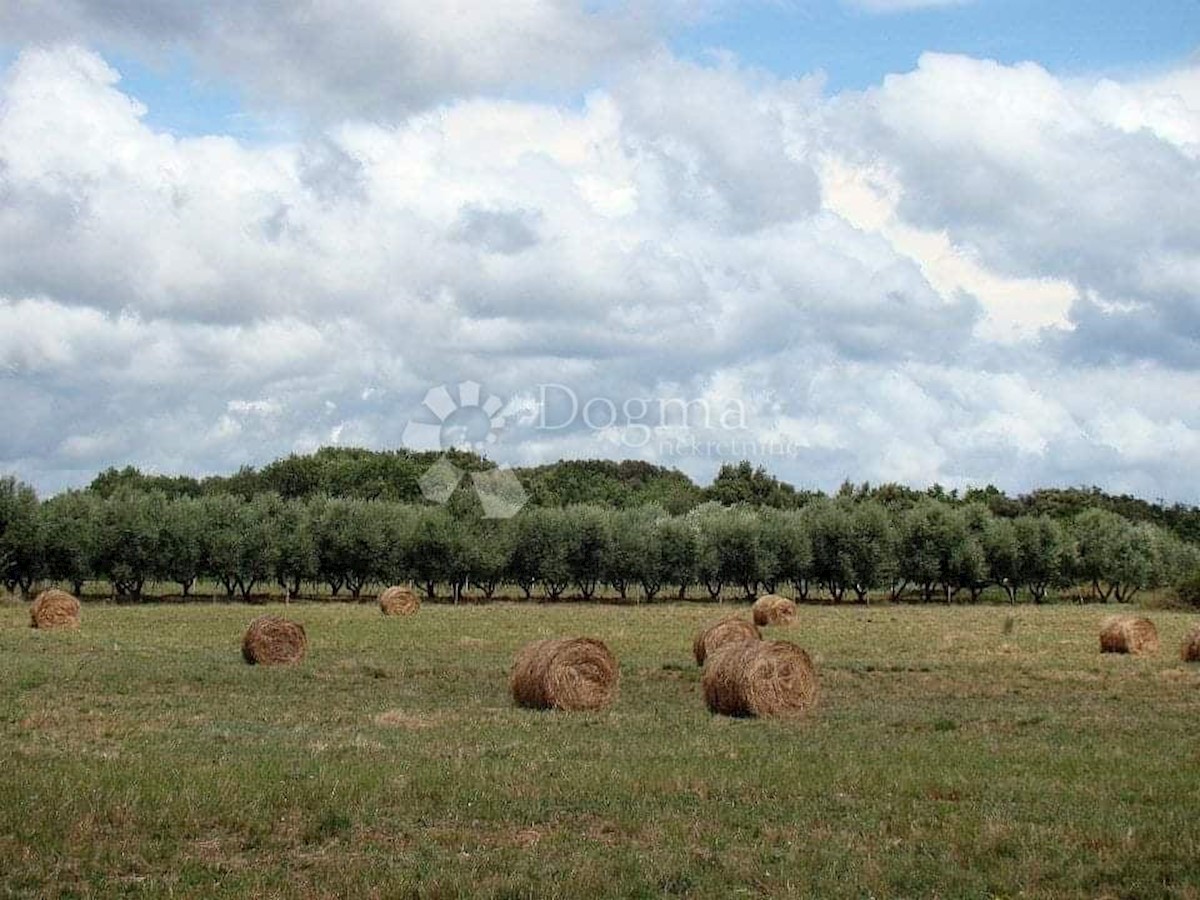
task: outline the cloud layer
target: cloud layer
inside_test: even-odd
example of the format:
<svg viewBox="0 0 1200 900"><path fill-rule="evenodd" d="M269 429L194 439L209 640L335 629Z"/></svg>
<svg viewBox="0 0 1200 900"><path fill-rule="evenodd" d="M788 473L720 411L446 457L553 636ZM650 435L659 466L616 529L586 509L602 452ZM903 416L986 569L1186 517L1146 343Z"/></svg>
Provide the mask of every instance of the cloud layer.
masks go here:
<svg viewBox="0 0 1200 900"><path fill-rule="evenodd" d="M794 482L829 487L846 478L960 485L994 482L1015 491L1046 483L1096 483L1149 496L1199 500L1190 468L1200 446L1200 248L1194 225L1200 213L1200 72L1191 69L1131 82L1062 80L1039 68L936 55L865 93L825 97L817 79L782 80L723 61L707 67L680 61L630 29L630 17L530 1L527 26L469 65L415 61L376 97L356 70L332 93L323 50L309 56L315 84L288 79L283 62L248 58L246 76L285 102L313 103L327 123L305 137L270 145L157 133L101 54L70 43L26 49L0 85L0 396L18 424L0 436L0 464L52 490L126 461L162 471L218 471L331 442L394 447L429 386L475 379L500 396L535 398L542 383L568 385L581 401L686 399L716 411L738 405L745 418L645 433L623 420L540 430L535 415L510 420L492 454L522 464L578 455L646 456L706 478L721 462L748 454ZM487 18L439 16L382 4L370 8L425 54L470 43L457 30L487 26ZM606 86L571 104L480 95L486 86L513 84L508 57L548 84L608 66ZM239 23L234 6L197 24L190 6L132 6L124 27L192 36ZM85 2L61 6L63 22L1 14L32 38L83 27L98 14ZM294 13L272 27L260 53L297 59ZM379 99L413 112L382 120L371 113Z"/></svg>
<svg viewBox="0 0 1200 900"><path fill-rule="evenodd" d="M209 70L234 79L256 99L266 104L297 103L327 118L358 116L393 118L442 100L476 92L515 91L546 87L577 87L596 71L640 55L656 43L660 23L678 16L685 5L670 2L585 4L568 0L508 0L502 4L471 0L353 0L267 4L225 0L197 3L187 0L67 0L51 5L7 4L0 12L0 33L15 42L100 41L149 58L182 48Z"/></svg>

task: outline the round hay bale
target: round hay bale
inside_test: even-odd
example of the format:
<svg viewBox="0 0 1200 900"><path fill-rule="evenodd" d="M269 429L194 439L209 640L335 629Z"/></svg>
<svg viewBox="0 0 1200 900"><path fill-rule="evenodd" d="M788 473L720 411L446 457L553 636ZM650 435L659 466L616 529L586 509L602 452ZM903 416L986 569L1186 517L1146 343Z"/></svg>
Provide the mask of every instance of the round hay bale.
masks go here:
<svg viewBox="0 0 1200 900"><path fill-rule="evenodd" d="M1101 624L1100 639L1100 648L1102 653L1142 654L1158 652L1160 644L1156 629L1151 621L1142 617L1123 615L1106 617Z"/></svg>
<svg viewBox="0 0 1200 900"><path fill-rule="evenodd" d="M1188 634L1181 647L1181 657L1184 662L1200 662L1200 625L1196 625Z"/></svg>
<svg viewBox="0 0 1200 900"><path fill-rule="evenodd" d="M711 712L738 717L802 716L815 706L819 692L816 670L808 654L799 646L787 641L745 642L718 649L710 658L705 667L702 683L706 704Z"/></svg>
<svg viewBox="0 0 1200 900"><path fill-rule="evenodd" d="M405 616L414 614L419 611L421 603L420 599L414 591L406 587L394 586L388 588L380 595L378 600L381 612L386 616L392 616L396 615Z"/></svg>
<svg viewBox="0 0 1200 900"><path fill-rule="evenodd" d="M80 624L80 603L77 598L67 592L55 589L43 591L35 600L30 609L31 627L41 629L68 628L78 628Z"/></svg>
<svg viewBox="0 0 1200 900"><path fill-rule="evenodd" d="M701 630L696 636L693 643L693 653L698 665L703 665L707 657L719 648L728 644L761 640L761 634L755 625L732 614Z"/></svg>
<svg viewBox="0 0 1200 900"><path fill-rule="evenodd" d="M793 623L797 610L796 604L788 598L774 594L767 594L757 599L752 608L753 621L756 626L789 625Z"/></svg>
<svg viewBox="0 0 1200 900"><path fill-rule="evenodd" d="M1116 615L1105 617L1100 624L1100 647L1102 653L1127 652L1122 649L1124 645L1124 637L1120 626L1123 617Z"/></svg>
<svg viewBox="0 0 1200 900"><path fill-rule="evenodd" d="M266 665L297 663L303 659L307 648L307 640L304 628L298 623L277 616L263 615L251 622L243 638L242 653L246 663Z"/></svg>
<svg viewBox="0 0 1200 900"><path fill-rule="evenodd" d="M603 642L589 638L562 638L537 641L526 645L518 653L510 674L510 687L514 700L519 706L536 709L595 710L606 708L614 701L619 683L619 670L617 660Z"/></svg>

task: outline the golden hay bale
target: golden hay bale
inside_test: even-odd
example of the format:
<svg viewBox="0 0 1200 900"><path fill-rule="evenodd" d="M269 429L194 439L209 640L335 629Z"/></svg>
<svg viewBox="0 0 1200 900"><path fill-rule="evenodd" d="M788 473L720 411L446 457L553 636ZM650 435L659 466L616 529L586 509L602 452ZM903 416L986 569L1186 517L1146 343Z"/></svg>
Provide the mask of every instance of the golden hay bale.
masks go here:
<svg viewBox="0 0 1200 900"><path fill-rule="evenodd" d="M717 649L728 644L761 640L761 634L755 625L732 614L701 630L696 636L693 643L693 653L698 665L702 665L707 657Z"/></svg>
<svg viewBox="0 0 1200 900"><path fill-rule="evenodd" d="M1128 653L1133 654L1154 653L1159 650L1160 644L1156 629L1152 622L1144 617L1126 616L1109 616L1101 622L1100 647L1102 653Z"/></svg>
<svg viewBox="0 0 1200 900"><path fill-rule="evenodd" d="M711 712L742 717L796 716L804 714L814 707L818 698L818 681L814 665L806 652L795 644L785 641L745 642L721 648L710 657L705 667L702 683L706 703Z"/></svg>
<svg viewBox="0 0 1200 900"><path fill-rule="evenodd" d="M768 594L761 597L753 604L752 611L754 624L758 626L783 625L791 625L796 615L797 609L796 605L792 600L776 594Z"/></svg>
<svg viewBox="0 0 1200 900"><path fill-rule="evenodd" d="M80 624L80 602L72 594L56 589L43 591L35 600L30 609L31 627L41 629L66 628L78 628Z"/></svg>
<svg viewBox="0 0 1200 900"><path fill-rule="evenodd" d="M1120 649L1123 641L1120 625L1122 617L1117 615L1112 615L1104 618L1100 624L1100 644L1102 653L1115 652L1125 652Z"/></svg>
<svg viewBox="0 0 1200 900"><path fill-rule="evenodd" d="M537 709L594 710L608 707L615 699L619 682L618 662L603 641L587 638L561 638L537 641L526 645L518 653L510 674L510 687L515 702L520 706Z"/></svg>
<svg viewBox="0 0 1200 900"><path fill-rule="evenodd" d="M421 603L420 599L414 591L406 587L394 586L388 588L380 595L378 600L381 612L386 616L399 615L405 616L415 614L419 610Z"/></svg>
<svg viewBox="0 0 1200 900"><path fill-rule="evenodd" d="M1200 625L1196 625L1188 634L1181 647L1181 657L1184 662L1196 662L1200 661Z"/></svg>
<svg viewBox="0 0 1200 900"><path fill-rule="evenodd" d="M297 663L303 659L307 648L307 640L304 628L300 624L280 617L265 615L257 618L251 622L243 638L242 653L246 663L266 665Z"/></svg>

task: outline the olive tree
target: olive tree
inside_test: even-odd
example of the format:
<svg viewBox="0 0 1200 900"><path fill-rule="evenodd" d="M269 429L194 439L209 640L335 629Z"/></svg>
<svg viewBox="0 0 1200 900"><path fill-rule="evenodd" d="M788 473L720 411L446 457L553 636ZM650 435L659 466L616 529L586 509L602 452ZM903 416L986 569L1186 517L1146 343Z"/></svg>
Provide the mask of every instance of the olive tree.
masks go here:
<svg viewBox="0 0 1200 900"><path fill-rule="evenodd" d="M761 529L759 519L753 510L742 507L722 507L714 503L706 503L690 512L699 534L698 573L713 598L717 598L726 585L738 585L747 597L754 596L769 567L764 564L765 558L760 542Z"/></svg>
<svg viewBox="0 0 1200 900"><path fill-rule="evenodd" d="M139 599L148 580L163 573L161 553L161 529L167 502L161 493L118 492L104 501L101 508L97 538L97 572L109 580L116 596Z"/></svg>
<svg viewBox="0 0 1200 900"><path fill-rule="evenodd" d="M47 578L68 583L77 597L83 593L84 583L95 575L97 568L97 544L101 502L95 494L82 491L67 491L42 503L40 510L44 573Z"/></svg>
<svg viewBox="0 0 1200 900"><path fill-rule="evenodd" d="M1046 516L1020 516L1014 522L1020 554L1020 577L1029 589L1035 602L1039 603L1044 600L1050 586L1064 584L1068 582L1075 564L1075 544L1065 529L1056 521Z"/></svg>
<svg viewBox="0 0 1200 900"><path fill-rule="evenodd" d="M611 517L607 510L597 506L577 505L566 508L560 524L566 530L567 564L571 579L584 599L591 599L605 575L605 562L611 539Z"/></svg>
<svg viewBox="0 0 1200 900"><path fill-rule="evenodd" d="M697 581L699 545L699 537L694 520L684 516L665 516L658 519L655 525L660 556L661 572L663 583L677 586L677 599L684 600L689 587Z"/></svg>
<svg viewBox="0 0 1200 900"><path fill-rule="evenodd" d="M41 521L38 498L33 488L10 477L0 479L0 577L10 592L20 586L23 595L28 597L34 584L42 574L44 564Z"/></svg>
<svg viewBox="0 0 1200 900"><path fill-rule="evenodd" d="M805 510L812 541L813 561L812 566L813 576L825 589L834 602L841 602L847 589L856 582L853 521L847 504L823 500L809 505Z"/></svg>
<svg viewBox="0 0 1200 900"><path fill-rule="evenodd" d="M762 511L762 524L760 532L760 545L763 549L765 559L769 560L770 570L764 578L764 584L768 591L777 591L781 583L790 583L802 600L807 598L814 561L812 539L807 519L803 512L796 510L778 510L765 507Z"/></svg>
<svg viewBox="0 0 1200 900"><path fill-rule="evenodd" d="M203 534L204 521L202 501L194 498L180 498L166 503L160 531L159 548L159 572L165 579L179 584L183 597L188 597L205 564Z"/></svg>
<svg viewBox="0 0 1200 900"><path fill-rule="evenodd" d="M849 516L851 585L859 602L866 602L869 590L892 584L896 576L898 567L895 530L890 516L882 505L874 501L861 501L854 506Z"/></svg>

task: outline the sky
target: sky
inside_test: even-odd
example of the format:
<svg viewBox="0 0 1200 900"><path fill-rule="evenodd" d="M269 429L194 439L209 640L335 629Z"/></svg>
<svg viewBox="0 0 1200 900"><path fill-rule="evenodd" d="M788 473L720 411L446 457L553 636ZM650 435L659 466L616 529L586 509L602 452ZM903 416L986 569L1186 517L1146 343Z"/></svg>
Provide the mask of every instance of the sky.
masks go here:
<svg viewBox="0 0 1200 900"><path fill-rule="evenodd" d="M639 458L682 469L703 484L724 463L745 458L800 486L831 489L844 480L1007 489L1084 485L1171 501L1200 503L1200 8L1194 2L1041 4L1019 0L667 0L353 1L279 5L227 0L62 0L0 7L0 409L0 467L50 494L127 463L151 472L213 474L324 446L423 447L472 440L500 464L525 465L577 457Z"/></svg>

